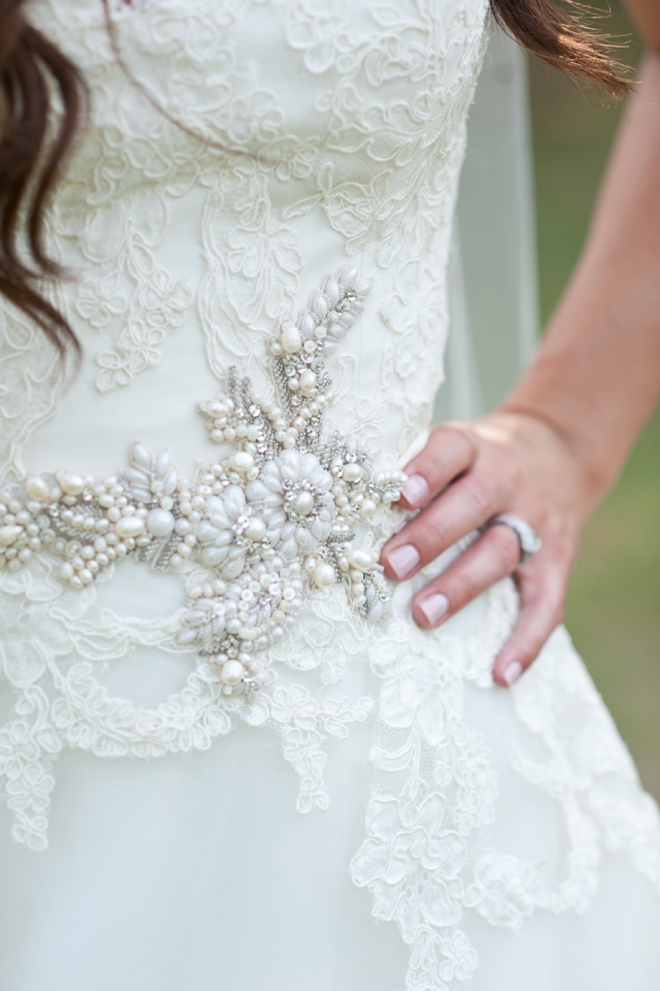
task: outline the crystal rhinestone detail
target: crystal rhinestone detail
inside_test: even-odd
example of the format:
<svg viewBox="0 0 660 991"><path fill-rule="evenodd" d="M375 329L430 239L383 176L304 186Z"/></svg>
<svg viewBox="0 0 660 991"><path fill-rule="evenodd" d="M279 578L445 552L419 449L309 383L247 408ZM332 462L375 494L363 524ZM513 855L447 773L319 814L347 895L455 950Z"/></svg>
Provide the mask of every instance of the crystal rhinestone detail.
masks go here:
<svg viewBox="0 0 660 991"><path fill-rule="evenodd" d="M130 555L158 570L174 570L185 574L187 606L177 640L219 666L225 694L237 694L272 682L268 648L284 636L293 623L305 596L342 582L353 608L372 622L379 620L388 597L382 570L370 552L354 549L356 523L371 518L379 507L398 500L405 477L401 472L374 472L374 452L356 437L323 436L323 413L334 398L324 361L358 318L370 287L350 265L335 278L328 277L295 323L286 320L270 344L271 366L279 403L260 403L252 394L250 382L229 368L225 391L199 406L213 441L232 448L229 454L199 468L193 483L180 477L166 450L155 455L139 442L134 444L124 473L102 481L64 472L30 476L0 492L0 569L18 570L37 553L60 557L59 580L81 590L115 562Z"/></svg>

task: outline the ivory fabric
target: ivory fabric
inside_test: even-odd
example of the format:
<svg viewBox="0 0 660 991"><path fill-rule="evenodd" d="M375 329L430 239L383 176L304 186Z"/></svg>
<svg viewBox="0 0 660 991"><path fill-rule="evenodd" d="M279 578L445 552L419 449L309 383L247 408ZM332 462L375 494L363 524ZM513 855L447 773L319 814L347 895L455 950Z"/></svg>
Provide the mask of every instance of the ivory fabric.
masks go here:
<svg viewBox="0 0 660 991"><path fill-rule="evenodd" d="M299 613L268 651L275 680L254 691L227 695L217 664L181 639L192 570L154 570L128 553L78 587L61 580L61 561L45 548L7 558L0 574L1 688L0 775L7 802L0 810L0 985L7 991L451 991L615 991L650 991L660 984L660 831L656 804L643 792L626 749L563 628L557 631L530 672L508 693L492 685L492 659L515 621L518 600L512 582L501 583L437 631L421 631L410 618L409 600L425 576L398 586L377 623L356 612L341 581L323 589L301 578ZM488 33L487 6L483 0L176 0L110 5L123 69L112 49L100 1L34 0L29 16L82 67L91 89L92 115L52 207L49 247L75 276L56 293L84 347L84 365L71 383L38 332L6 304L0 307L0 457L5 511L15 525L28 478L122 478L133 442L168 453L182 476L233 452L232 439L214 444L196 407L222 389L231 365L267 403L275 397L269 344L327 280L350 268L372 284L361 314L324 360L335 398L324 414L327 433L369 444L380 470L392 474L430 421L447 335L446 272L466 121ZM397 509L385 509L356 525L356 544L372 554L404 519Z"/></svg>

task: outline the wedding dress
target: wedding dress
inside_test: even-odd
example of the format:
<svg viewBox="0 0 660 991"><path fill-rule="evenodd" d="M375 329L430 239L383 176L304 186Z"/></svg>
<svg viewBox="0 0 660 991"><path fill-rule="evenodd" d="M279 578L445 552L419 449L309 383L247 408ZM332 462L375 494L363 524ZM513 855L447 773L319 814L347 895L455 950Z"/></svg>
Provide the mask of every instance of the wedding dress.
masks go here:
<svg viewBox="0 0 660 991"><path fill-rule="evenodd" d="M660 986L660 831L656 806L641 790L633 764L565 631L558 629L533 667L510 692L492 685L491 663L517 616L516 589L505 580L435 632L416 628L408 605L423 577L391 588L375 563L380 545L404 520L395 504L406 459L423 441L441 379L447 324L446 273L466 122L489 27L486 0L172 0L110 5L111 31L100 0L33 0L29 16L81 66L90 87L93 113L51 207L48 246L73 275L56 293L84 348L83 366L71 382L38 331L5 303L1 307L0 657L2 673L0 752L0 985L4 991L443 991L649 991Z"/></svg>

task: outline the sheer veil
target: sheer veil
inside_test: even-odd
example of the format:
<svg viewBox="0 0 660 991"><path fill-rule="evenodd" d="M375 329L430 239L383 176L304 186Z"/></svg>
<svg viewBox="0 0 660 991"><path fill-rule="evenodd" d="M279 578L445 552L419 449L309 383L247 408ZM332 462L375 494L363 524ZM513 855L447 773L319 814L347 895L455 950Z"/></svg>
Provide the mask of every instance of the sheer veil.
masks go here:
<svg viewBox="0 0 660 991"><path fill-rule="evenodd" d="M535 238L532 155L526 58L518 45L494 25L468 123L468 146L460 183L453 248L449 274L450 334L446 357L446 380L437 397L434 418L437 423L449 418L468 419L487 411L503 398L532 355L539 330Z"/></svg>

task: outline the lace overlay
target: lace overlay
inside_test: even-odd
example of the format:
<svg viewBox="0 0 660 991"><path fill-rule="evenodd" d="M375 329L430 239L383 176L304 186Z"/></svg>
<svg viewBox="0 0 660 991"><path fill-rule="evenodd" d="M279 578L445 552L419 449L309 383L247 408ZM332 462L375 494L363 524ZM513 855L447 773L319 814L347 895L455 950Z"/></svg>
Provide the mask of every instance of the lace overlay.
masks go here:
<svg viewBox="0 0 660 991"><path fill-rule="evenodd" d="M249 379L265 410L277 393L263 355L275 330L284 349L315 337L324 302L314 297L295 325L286 323L326 275L354 267L374 280L367 305L332 356L333 402L325 412L327 436L359 437L378 450L378 470L394 481L405 452L429 425L433 398L440 380L447 325L445 278L453 207L465 140L465 120L485 48L486 0L167 0L110 6L121 57L144 91L137 89L117 63L97 0L33 0L29 14L83 67L93 95L93 118L53 204L49 248L76 276L56 292L87 354L80 376L65 389L65 375L41 336L8 306L0 307L0 484L18 486L64 472L109 479L136 436L153 452L168 447L182 472L232 455L236 437L221 403L207 402L208 438L199 430L198 399L216 393L230 366ZM278 680L246 699L228 689L221 665L197 653L198 612L211 628L214 585L187 602L179 576L138 566L131 556L76 585L57 557L37 553L0 572L0 662L8 714L0 735L0 781L13 818L13 838L33 850L45 850L57 757L67 748L106 758L155 758L218 747L237 724L277 736L299 783L298 811L325 810L333 797L325 783L327 754L372 719L374 776L366 816L366 836L350 867L355 885L371 890L374 918L394 921L410 951L406 991L461 991L479 972L470 919L484 920L492 929L521 929L533 914L585 912L597 897L602 861L619 852L660 890L660 831L655 804L640 791L633 765L564 631L556 632L536 665L505 699L492 686L490 666L518 611L514 587L505 581L439 632L419 631L409 617L410 583L396 589L391 612L376 622L380 597L352 572L349 589L320 579L315 593L303 596L288 634L268 646ZM517 856L497 839L507 775L543 801L560 822L562 855ZM380 545L403 521L398 509L368 507L358 546L373 563ZM241 514L217 513L203 532L208 566L226 568L225 537ZM319 368L291 362L283 387L295 395L318 382ZM116 685L143 663L154 675L147 701ZM278 450L296 455L308 426L285 418ZM137 459L133 483L140 498L147 474ZM304 509L308 491L301 486L291 461L292 483ZM321 473L311 487L326 492ZM20 535L6 531L4 549Z"/></svg>

